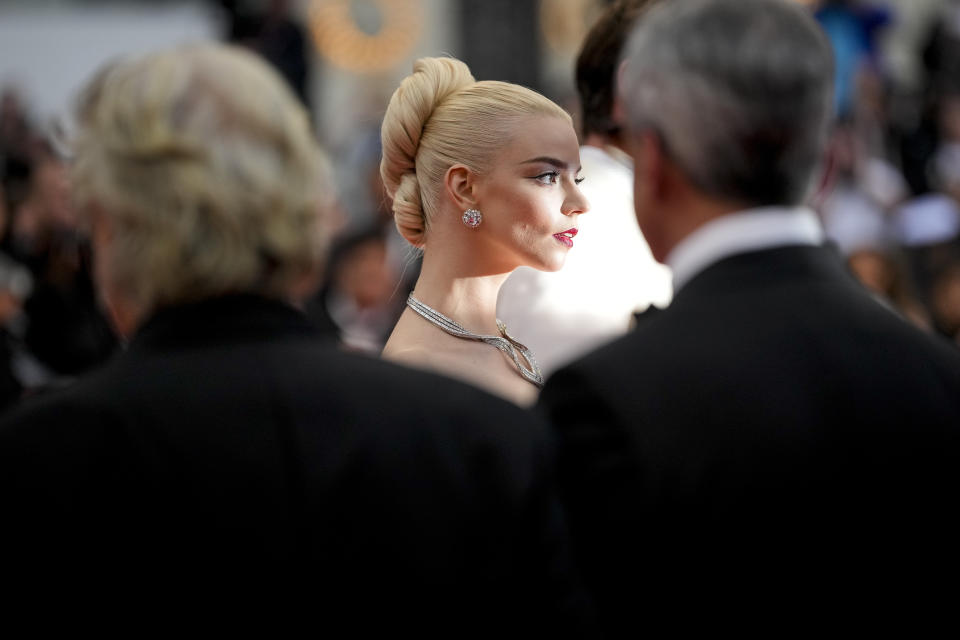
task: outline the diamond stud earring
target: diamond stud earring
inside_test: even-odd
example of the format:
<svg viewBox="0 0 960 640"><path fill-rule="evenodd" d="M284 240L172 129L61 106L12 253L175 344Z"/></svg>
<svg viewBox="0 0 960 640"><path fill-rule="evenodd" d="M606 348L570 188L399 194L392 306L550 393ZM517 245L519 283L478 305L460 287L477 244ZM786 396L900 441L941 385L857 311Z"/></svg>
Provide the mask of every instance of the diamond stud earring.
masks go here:
<svg viewBox="0 0 960 640"><path fill-rule="evenodd" d="M465 226L475 229L481 224L482 219L482 215L480 211L476 209L467 209L462 216L462 221Z"/></svg>

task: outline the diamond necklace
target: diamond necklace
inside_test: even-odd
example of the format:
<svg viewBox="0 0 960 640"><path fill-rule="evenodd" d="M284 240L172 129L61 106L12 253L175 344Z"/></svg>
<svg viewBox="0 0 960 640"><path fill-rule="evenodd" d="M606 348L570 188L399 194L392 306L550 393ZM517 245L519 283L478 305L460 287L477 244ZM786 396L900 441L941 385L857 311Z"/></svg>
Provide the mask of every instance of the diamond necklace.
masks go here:
<svg viewBox="0 0 960 640"><path fill-rule="evenodd" d="M538 387L542 388L543 382L541 371L531 351L508 334L505 326L498 318L497 325L501 336L475 334L466 330L463 326L420 301L412 293L408 296L407 304L412 310L431 323L453 336L465 339L480 341L495 347L511 357L521 376L525 379ZM529 368L523 365L517 352L518 350L531 367Z"/></svg>

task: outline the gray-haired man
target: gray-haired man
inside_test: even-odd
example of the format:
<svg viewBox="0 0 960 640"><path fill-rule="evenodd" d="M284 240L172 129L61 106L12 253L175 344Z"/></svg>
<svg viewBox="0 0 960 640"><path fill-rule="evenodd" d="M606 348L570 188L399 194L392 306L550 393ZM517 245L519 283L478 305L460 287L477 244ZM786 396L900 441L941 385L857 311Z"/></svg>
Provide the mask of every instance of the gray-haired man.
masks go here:
<svg viewBox="0 0 960 640"><path fill-rule="evenodd" d="M948 558L959 534L951 514L960 486L960 353L911 327L865 293L822 242L822 233L814 213L802 205L819 161L830 116L832 63L828 42L804 8L784 0L685 0L659 4L641 19L632 36L621 78L621 98L635 171L634 201L638 221L655 257L674 269L675 299L665 311L641 319L637 331L561 371L549 381L540 401L560 430L561 478L581 567L612 635L655 623L715 625L726 616L738 621L793 623L822 615L832 601L852 615L857 601L916 589L918 573Z"/></svg>

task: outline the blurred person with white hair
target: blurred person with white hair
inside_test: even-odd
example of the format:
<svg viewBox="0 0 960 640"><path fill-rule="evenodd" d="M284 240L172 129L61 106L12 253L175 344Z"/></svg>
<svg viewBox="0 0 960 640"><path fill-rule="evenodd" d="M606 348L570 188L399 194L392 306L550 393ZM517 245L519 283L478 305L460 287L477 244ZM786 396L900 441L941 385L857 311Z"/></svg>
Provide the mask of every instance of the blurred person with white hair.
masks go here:
<svg viewBox="0 0 960 640"><path fill-rule="evenodd" d="M564 537L552 483L545 430L534 417L513 405L453 381L340 351L319 339L295 304L312 290L326 250L325 211L333 191L305 111L275 73L253 54L215 44L169 50L109 66L89 85L82 99L73 172L79 209L92 228L96 280L118 330L129 339L129 348L108 366L66 390L25 404L0 424L0 500L4 515L3 535L17 556L5 564L5 577L22 586L42 579L46 601L109 602L112 610L176 623L198 614L227 626L281 607L291 623L302 609L323 629L349 628L359 635L406 628L424 636L489 634L494 629L559 627L556 633L577 635L578 593L564 560ZM85 583L94 574L105 587L88 591Z"/></svg>
<svg viewBox="0 0 960 640"><path fill-rule="evenodd" d="M917 589L938 584L940 570L952 575L958 529L952 508L960 489L960 355L948 342L918 330L880 304L848 273L840 256L825 244L817 216L804 203L824 153L832 101L831 51L827 39L804 8L786 0L687 0L659 3L640 18L628 45L619 88L635 170L634 199L637 219L655 258L673 267L674 299L664 311L641 318L634 332L555 373L539 400L559 431L559 473L577 559L610 637L630 637L653 630L776 634L843 621L861 630L880 611L905 604Z"/></svg>

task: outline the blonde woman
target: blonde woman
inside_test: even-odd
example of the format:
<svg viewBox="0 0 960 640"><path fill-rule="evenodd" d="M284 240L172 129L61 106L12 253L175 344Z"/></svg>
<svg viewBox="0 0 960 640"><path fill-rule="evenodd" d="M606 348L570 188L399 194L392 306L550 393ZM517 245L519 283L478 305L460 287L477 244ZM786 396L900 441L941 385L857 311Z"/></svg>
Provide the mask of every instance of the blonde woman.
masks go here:
<svg viewBox="0 0 960 640"><path fill-rule="evenodd" d="M422 271L407 305L383 352L383 357L409 365L431 369L459 378L520 404L532 404L543 381L534 355L522 343L523 336L511 336L496 318L497 293L507 276L520 265L554 272L561 268L576 239L579 217L589 206L578 187L580 166L578 142L570 116L556 104L528 88L503 82L475 81L465 64L452 58L420 59L391 98L382 126L383 156L381 170L399 231L409 243L423 251Z"/></svg>

